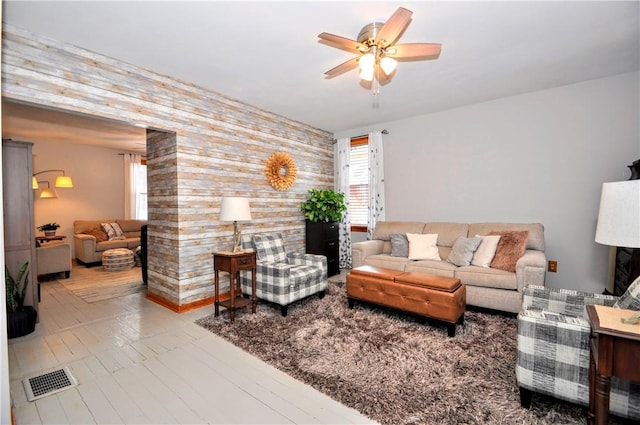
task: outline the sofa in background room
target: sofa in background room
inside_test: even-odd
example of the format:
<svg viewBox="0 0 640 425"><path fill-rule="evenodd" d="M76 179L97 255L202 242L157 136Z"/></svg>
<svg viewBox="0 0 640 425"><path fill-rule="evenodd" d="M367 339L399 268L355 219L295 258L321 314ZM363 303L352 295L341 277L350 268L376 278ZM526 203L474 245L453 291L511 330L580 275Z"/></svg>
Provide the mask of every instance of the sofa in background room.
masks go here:
<svg viewBox="0 0 640 425"><path fill-rule="evenodd" d="M74 221L74 240L75 256L78 262L86 264L99 263L102 261L102 256L103 252L109 249L122 248L127 248L133 251L141 244L141 227L147 224L147 220L119 219L103 219L99 220L78 220ZM102 223L117 223L124 234L124 239L109 239L109 237L102 227Z"/></svg>

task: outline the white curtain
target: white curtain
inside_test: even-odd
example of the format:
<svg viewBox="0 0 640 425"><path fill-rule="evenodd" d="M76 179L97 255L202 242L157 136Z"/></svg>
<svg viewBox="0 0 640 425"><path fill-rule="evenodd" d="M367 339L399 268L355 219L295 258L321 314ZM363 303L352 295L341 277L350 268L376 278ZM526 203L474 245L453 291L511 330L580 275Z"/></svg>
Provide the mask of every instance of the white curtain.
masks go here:
<svg viewBox="0 0 640 425"><path fill-rule="evenodd" d="M350 197L349 169L351 145L349 138L340 138L334 146L334 179L335 191L344 194L344 198L347 209L343 215L339 231L339 267L342 269L350 269L352 265L351 240L351 223L349 209Z"/></svg>
<svg viewBox="0 0 640 425"><path fill-rule="evenodd" d="M384 181L383 150L382 132L378 131L368 134L369 159L369 181L368 224L367 238L372 240L372 235L377 222L385 220L385 204Z"/></svg>
<svg viewBox="0 0 640 425"><path fill-rule="evenodd" d="M146 179L146 168L141 163L141 156L137 154L123 154L124 162L125 203L125 219L147 219L146 192L147 194Z"/></svg>

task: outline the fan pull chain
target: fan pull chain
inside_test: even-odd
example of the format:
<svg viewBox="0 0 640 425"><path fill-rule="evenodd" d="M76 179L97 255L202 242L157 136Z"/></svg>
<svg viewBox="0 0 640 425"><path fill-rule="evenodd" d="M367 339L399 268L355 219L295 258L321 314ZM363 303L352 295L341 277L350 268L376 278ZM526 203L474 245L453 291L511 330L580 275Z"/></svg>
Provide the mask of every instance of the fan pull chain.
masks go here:
<svg viewBox="0 0 640 425"><path fill-rule="evenodd" d="M378 109L379 107L379 96L380 92L379 73L379 67L376 63L374 72L375 72L372 84L373 101L372 106L373 109Z"/></svg>

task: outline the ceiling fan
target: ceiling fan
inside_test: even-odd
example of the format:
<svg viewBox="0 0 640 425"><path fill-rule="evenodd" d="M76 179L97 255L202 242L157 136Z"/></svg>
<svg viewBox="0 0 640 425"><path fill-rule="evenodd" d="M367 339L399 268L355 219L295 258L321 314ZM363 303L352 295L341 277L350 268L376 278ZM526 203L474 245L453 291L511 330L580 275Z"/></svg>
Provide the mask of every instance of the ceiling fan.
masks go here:
<svg viewBox="0 0 640 425"><path fill-rule="evenodd" d="M360 71L360 78L373 83L374 95L379 91L379 83L381 79L390 80L396 68L398 61L410 61L438 59L442 45L433 43L411 43L395 44L411 22L412 11L399 7L385 23L376 22L365 25L360 32L356 40L324 32L318 35L321 43L360 55L325 72L326 78L332 78L359 67Z"/></svg>

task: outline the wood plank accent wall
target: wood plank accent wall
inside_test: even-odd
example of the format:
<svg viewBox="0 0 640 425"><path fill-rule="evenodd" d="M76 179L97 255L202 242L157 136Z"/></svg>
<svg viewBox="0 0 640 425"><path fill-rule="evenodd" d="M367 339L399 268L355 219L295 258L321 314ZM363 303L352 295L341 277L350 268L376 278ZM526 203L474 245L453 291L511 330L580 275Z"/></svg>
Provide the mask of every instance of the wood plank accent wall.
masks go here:
<svg viewBox="0 0 640 425"><path fill-rule="evenodd" d="M333 188L333 157L332 134L226 97L203 88L6 24L3 28L2 50L2 96L8 99L131 123L148 128L147 149L149 220L149 297L180 312L192 305L200 305L213 296L212 251L229 249L232 243L233 224L218 221L221 196L248 196L250 200L253 221L242 224L243 234L277 231L283 233L290 251L304 251L304 217L298 208L311 188ZM269 155L280 151L290 153L296 162L298 172L295 186L281 193L270 187L264 175L264 168Z"/></svg>

